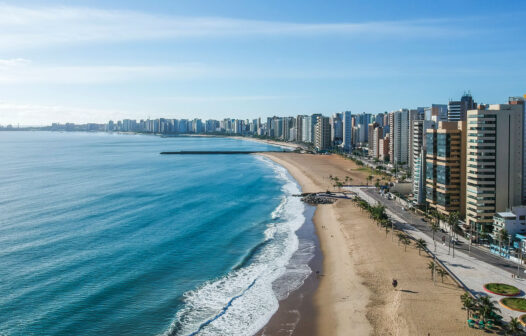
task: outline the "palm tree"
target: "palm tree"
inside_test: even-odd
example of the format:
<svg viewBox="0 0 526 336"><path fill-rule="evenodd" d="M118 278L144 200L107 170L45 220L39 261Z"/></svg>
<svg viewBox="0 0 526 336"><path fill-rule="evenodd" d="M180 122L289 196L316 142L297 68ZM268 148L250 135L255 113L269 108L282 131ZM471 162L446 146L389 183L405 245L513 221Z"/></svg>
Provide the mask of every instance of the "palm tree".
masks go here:
<svg viewBox="0 0 526 336"><path fill-rule="evenodd" d="M406 252L407 246L411 244L411 241L405 234L401 241L404 246L404 252Z"/></svg>
<svg viewBox="0 0 526 336"><path fill-rule="evenodd" d="M458 231L459 226L458 224L460 217L460 216L459 212L455 211L449 214L447 219L448 223L448 225L450 228L451 234L454 234L457 229Z"/></svg>
<svg viewBox="0 0 526 336"><path fill-rule="evenodd" d="M442 284L444 281L444 276L448 274L447 273L444 269L441 268L439 268L438 267L437 272L441 277Z"/></svg>
<svg viewBox="0 0 526 336"><path fill-rule="evenodd" d="M427 247L427 244L425 240L421 238L422 239L418 239L415 243L416 248L417 247L419 251L419 256L421 252L421 251Z"/></svg>
<svg viewBox="0 0 526 336"><path fill-rule="evenodd" d="M476 304L475 302L470 295L466 292L461 296L461 300L463 305L463 310L464 308L467 312L467 319L469 319L472 311L474 311L476 308Z"/></svg>
<svg viewBox="0 0 526 336"><path fill-rule="evenodd" d="M428 269L431 270L431 276L433 280L434 277L434 271L436 267L435 263L432 261L431 260L428 264Z"/></svg>
<svg viewBox="0 0 526 336"><path fill-rule="evenodd" d="M405 238L405 234L401 232L399 232L397 233L398 241L398 246L399 246L401 241Z"/></svg>
<svg viewBox="0 0 526 336"><path fill-rule="evenodd" d="M499 246L499 254L501 254L503 244L505 245L508 243L509 237L507 230L503 228L498 232Z"/></svg>
<svg viewBox="0 0 526 336"><path fill-rule="evenodd" d="M519 322L518 318L514 318L512 317L508 323L507 327L505 331L506 335L514 335L512 336L519 335L524 335L524 333L521 327L521 323Z"/></svg>
<svg viewBox="0 0 526 336"><path fill-rule="evenodd" d="M482 317L484 322L494 314L496 314L496 312L500 312L500 309L496 307L494 301L493 301L487 296L483 296L478 299L478 311Z"/></svg>

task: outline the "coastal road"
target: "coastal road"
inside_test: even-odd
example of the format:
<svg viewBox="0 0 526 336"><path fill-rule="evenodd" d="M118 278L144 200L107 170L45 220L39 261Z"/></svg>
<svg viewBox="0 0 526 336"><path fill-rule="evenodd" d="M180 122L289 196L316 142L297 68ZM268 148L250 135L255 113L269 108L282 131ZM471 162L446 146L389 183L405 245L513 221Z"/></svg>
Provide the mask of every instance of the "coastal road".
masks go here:
<svg viewBox="0 0 526 336"><path fill-rule="evenodd" d="M375 188L363 188L362 190L369 196L383 205L392 212L403 220L428 236L432 238L432 233L430 223L422 221L422 217L410 211L405 211L399 203L393 200L389 200L379 194L378 193ZM517 274L517 264L500 257L495 256L486 250L473 245L471 247L471 252L469 252L469 243L459 241L455 246L455 250L459 250L476 258L482 261L514 274ZM442 237L445 237L448 241L448 234L440 231L435 233L435 239L438 245L442 243Z"/></svg>

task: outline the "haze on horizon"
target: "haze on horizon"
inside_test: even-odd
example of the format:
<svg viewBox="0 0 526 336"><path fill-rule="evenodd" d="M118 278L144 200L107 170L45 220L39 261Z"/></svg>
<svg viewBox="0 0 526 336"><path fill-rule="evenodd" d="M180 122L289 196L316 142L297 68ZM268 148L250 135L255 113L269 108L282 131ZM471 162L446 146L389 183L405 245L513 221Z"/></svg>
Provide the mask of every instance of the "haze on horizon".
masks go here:
<svg viewBox="0 0 526 336"><path fill-rule="evenodd" d="M82 1L2 1L0 8L0 124L45 125L54 122L105 122L110 119L181 118L255 118L261 116L322 113L329 114L349 109L356 113L376 113L407 107L426 106L458 98L469 89L478 103L504 103L507 97L526 94L526 19L526 2L519 0L500 2L485 0L421 2L409 1L298 1L160 1L148 4L142 1Z"/></svg>

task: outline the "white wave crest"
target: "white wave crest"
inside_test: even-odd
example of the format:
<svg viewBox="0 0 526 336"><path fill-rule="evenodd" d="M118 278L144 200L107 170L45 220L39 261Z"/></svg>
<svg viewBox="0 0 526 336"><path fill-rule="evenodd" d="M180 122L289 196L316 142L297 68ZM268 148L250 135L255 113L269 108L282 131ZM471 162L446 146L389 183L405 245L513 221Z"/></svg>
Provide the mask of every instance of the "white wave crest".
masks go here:
<svg viewBox="0 0 526 336"><path fill-rule="evenodd" d="M272 168L278 179L284 182L282 189L284 196L281 202L271 214L273 221L265 231L265 240L269 242L252 258L249 265L234 270L224 277L207 282L200 287L184 295L184 306L177 314L173 323L163 335L244 335L253 335L265 325L278 308L278 300L286 297L292 291L300 287L311 271L307 264L310 259L307 255L313 253L313 246L299 246L299 240L295 233L305 222L304 212L305 207L300 198L291 196L300 192L300 188L284 168L265 158L258 156L256 157ZM301 261L298 265L291 265L291 259L293 255ZM301 247L300 253L294 254Z"/></svg>

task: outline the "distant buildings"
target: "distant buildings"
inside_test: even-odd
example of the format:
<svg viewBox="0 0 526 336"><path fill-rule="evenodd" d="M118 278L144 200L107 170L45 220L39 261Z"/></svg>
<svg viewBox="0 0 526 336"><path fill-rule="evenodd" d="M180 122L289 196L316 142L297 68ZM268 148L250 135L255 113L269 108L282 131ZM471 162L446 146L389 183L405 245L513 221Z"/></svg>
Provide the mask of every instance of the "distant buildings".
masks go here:
<svg viewBox="0 0 526 336"><path fill-rule="evenodd" d="M495 233L504 228L526 238L522 225L525 225L522 204L526 204L526 131L525 103L523 97L509 97L508 104L490 105L478 105L470 94L465 94L457 101L450 100L448 104L432 104L427 107L408 108L372 115L367 113L353 114L349 111L333 114L330 118L319 114L288 117L275 116L264 119L232 119L214 120L161 118L157 119L110 121L106 124L51 124L49 130L128 132L171 134L220 134L251 135L309 144L318 151L336 150L351 153L355 148L359 154L367 151L371 158L387 163L389 169L400 168L412 178L412 200L415 205L435 209L446 216L457 211L466 218L466 225L476 236L496 239Z"/></svg>

